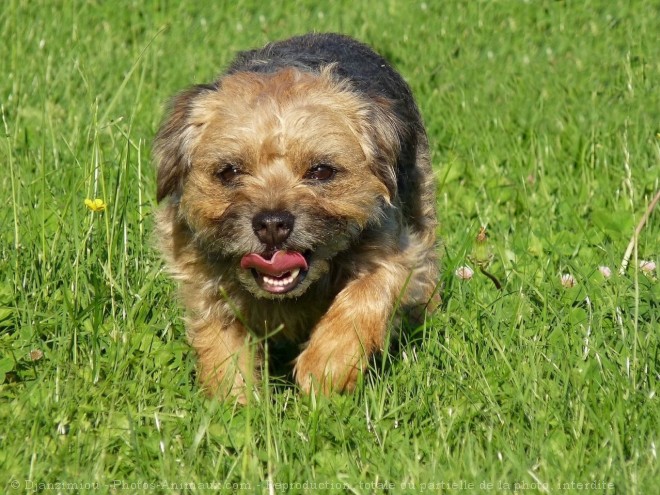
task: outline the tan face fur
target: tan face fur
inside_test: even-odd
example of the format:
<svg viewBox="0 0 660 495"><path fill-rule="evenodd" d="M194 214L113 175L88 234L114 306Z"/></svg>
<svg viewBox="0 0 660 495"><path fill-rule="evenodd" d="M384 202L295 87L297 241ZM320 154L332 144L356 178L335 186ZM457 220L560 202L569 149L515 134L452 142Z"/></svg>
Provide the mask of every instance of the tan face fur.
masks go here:
<svg viewBox="0 0 660 495"><path fill-rule="evenodd" d="M161 169L159 179L176 175L178 183L161 182L160 186L179 197L179 213L192 230L197 244L208 253L230 261L234 265L238 279L255 297L298 297L327 271L329 259L345 249L369 222L378 222L382 207L389 201L388 186L376 174L378 170L373 150L377 144L371 135L368 117L374 113L354 94L332 81L329 73L314 75L288 70L266 75L240 73L224 78L218 90L204 92L178 102L188 113L180 138L184 164L175 163L176 173ZM240 258L249 253L271 253L276 249L303 253L309 265L307 275L296 287L285 294L272 294L260 288L250 270L240 269ZM289 211L295 220L290 235L279 245L264 243L255 234L252 220L261 211ZM331 167L332 177L315 178L314 170L318 167Z"/></svg>

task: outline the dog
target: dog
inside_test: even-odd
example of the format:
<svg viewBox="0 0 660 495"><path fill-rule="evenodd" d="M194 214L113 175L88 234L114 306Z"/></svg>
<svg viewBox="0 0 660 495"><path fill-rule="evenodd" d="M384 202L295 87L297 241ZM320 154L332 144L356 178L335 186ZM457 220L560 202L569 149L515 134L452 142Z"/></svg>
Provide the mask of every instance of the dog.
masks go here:
<svg viewBox="0 0 660 495"><path fill-rule="evenodd" d="M181 298L186 309L186 334L198 357L197 376L208 395L245 402L262 369L264 341L281 341L300 350L293 364L293 378L304 392L352 391L373 354L383 350L388 327L396 313L421 315L437 306L438 265L436 239L435 185L424 124L408 85L387 61L361 42L340 34L306 34L240 53L214 83L194 86L174 98L155 139L153 150L157 173L156 241L172 276L179 281Z"/></svg>

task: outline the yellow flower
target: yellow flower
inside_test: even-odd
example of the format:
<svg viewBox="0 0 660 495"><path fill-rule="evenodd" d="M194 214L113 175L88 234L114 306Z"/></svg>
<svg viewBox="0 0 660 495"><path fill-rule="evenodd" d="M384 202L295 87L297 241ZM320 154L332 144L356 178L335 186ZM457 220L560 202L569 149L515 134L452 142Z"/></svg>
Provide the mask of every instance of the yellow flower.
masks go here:
<svg viewBox="0 0 660 495"><path fill-rule="evenodd" d="M106 206L106 204L102 199L98 198L91 200L93 199L86 198L84 201L85 206L89 209L94 212L101 212L105 210Z"/></svg>

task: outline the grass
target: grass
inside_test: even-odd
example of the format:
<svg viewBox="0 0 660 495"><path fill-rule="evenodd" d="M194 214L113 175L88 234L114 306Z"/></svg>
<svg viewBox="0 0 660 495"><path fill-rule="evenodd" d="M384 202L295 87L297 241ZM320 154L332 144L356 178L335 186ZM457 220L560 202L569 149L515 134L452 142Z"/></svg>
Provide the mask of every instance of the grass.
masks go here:
<svg viewBox="0 0 660 495"><path fill-rule="evenodd" d="M233 2L107 2L6 0L0 13L0 97L2 117L0 216L0 485L6 492L201 493L217 487L221 492L436 493L546 493L571 492L647 494L658 486L660 285L657 270L646 275L637 268L641 260L659 260L660 211L653 212L636 242L630 266L622 276L617 272L632 233L660 184L660 10L655 2L614 0L513 2L304 1L267 5L253 0ZM155 186L149 150L167 98L189 84L210 81L238 50L310 30L346 32L371 44L397 66L413 87L427 124L439 179L438 210L442 223L444 308L385 355L354 395L313 399L274 378L246 408L204 400L191 377L194 367L171 282L163 273L150 239ZM492 255L489 269L504 285L501 291L478 271L469 282L453 275L458 267ZM85 208L84 198L102 198L108 207L99 214ZM474 245L480 226L488 226L487 246ZM576 286L562 287L561 274L572 274ZM599 265L613 269L610 279L601 276Z"/></svg>

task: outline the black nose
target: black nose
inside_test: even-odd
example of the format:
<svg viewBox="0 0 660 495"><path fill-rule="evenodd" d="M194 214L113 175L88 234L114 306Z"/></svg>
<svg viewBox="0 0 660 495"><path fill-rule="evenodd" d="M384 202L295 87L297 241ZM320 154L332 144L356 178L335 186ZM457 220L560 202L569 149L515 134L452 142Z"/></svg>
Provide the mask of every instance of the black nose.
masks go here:
<svg viewBox="0 0 660 495"><path fill-rule="evenodd" d="M261 242L269 246L274 247L279 245L287 239L293 229L295 218L293 214L287 211L262 211L254 216L252 220L252 226L256 235Z"/></svg>

